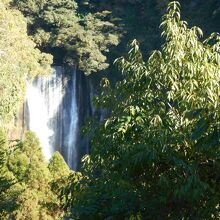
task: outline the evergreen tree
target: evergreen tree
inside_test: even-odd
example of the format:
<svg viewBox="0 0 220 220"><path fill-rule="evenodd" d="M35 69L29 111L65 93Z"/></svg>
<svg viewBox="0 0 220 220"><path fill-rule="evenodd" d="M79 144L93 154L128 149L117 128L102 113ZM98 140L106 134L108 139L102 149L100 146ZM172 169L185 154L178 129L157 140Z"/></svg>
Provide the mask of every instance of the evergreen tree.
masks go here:
<svg viewBox="0 0 220 220"><path fill-rule="evenodd" d="M63 176L68 176L70 173L70 169L64 160L64 159L61 154L57 151L53 156L50 161L49 164L48 169L49 167L50 172L52 175L54 180L61 178Z"/></svg>
<svg viewBox="0 0 220 220"><path fill-rule="evenodd" d="M59 202L58 197L51 189L51 184L56 180L55 178L48 168L48 164L43 155L38 138L36 136L33 132L26 132L24 141L21 144L14 148L9 158L8 166L10 171L12 172L22 188L21 194L15 199L16 203L20 206L10 215L19 220L28 219L52 219L60 219L64 214ZM61 179L64 174L59 173Z"/></svg>
<svg viewBox="0 0 220 220"><path fill-rule="evenodd" d="M61 213L64 210L60 207L63 207L65 204L66 200L62 198L63 190L65 189L69 182L69 176L74 172L70 170L70 169L64 160L64 159L60 153L59 152L55 152L49 163L48 167L53 178L50 184L51 186L51 190L55 193L53 194L57 195L58 201L54 209L59 210L60 210ZM66 212L65 215L67 214Z"/></svg>
<svg viewBox="0 0 220 220"><path fill-rule="evenodd" d="M13 176L9 171L7 167L8 155L9 152L8 143L6 136L3 130L4 129L0 129L0 219L4 219L10 215L10 213L14 211L18 206L18 205L15 201L16 197L18 196L20 192L15 189L14 189L16 182Z"/></svg>

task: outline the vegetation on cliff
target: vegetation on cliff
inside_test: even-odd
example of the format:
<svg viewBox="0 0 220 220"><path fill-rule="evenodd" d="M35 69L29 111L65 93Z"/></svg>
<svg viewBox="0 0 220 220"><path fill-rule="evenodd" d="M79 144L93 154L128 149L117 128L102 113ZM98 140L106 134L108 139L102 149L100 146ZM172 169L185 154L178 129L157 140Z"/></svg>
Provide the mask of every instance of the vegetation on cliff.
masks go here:
<svg viewBox="0 0 220 220"><path fill-rule="evenodd" d="M39 49L36 49L36 45L27 34L27 28L26 21L22 14L17 10L10 9L8 3L0 2L0 125L2 126L6 118L11 118L18 108L19 104L21 104L24 98L25 94L25 86L27 78L32 78L37 75L42 74L49 74L51 70L50 65L52 62L52 56L41 52Z"/></svg>
<svg viewBox="0 0 220 220"><path fill-rule="evenodd" d="M88 74L102 70L107 68L109 64L107 62L106 57L106 53L112 45L117 45L119 36L117 33L117 28L107 19L111 16L109 11L103 11L96 13L92 13L80 14L78 11L78 4L73 0L47 0L43 1L35 0L14 0L14 6L24 13L24 14L28 19L30 34L33 35L34 40L42 50L48 51L56 57L55 64L68 64L70 65L75 64L79 65L79 69Z"/></svg>

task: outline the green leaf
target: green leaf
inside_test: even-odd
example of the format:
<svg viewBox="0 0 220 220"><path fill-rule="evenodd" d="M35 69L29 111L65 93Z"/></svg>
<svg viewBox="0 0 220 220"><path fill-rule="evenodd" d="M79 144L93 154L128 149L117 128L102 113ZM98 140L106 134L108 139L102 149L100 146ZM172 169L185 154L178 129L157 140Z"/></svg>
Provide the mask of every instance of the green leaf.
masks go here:
<svg viewBox="0 0 220 220"><path fill-rule="evenodd" d="M201 109L198 109L186 112L185 117L189 119L190 120L195 119L199 116L200 116L201 113L205 111L205 109L203 108L199 108Z"/></svg>
<svg viewBox="0 0 220 220"><path fill-rule="evenodd" d="M205 120L207 119L201 118L197 123L193 131L191 136L191 140L193 141L197 140L203 136L201 135L205 135L203 134L208 130L209 126L209 121Z"/></svg>

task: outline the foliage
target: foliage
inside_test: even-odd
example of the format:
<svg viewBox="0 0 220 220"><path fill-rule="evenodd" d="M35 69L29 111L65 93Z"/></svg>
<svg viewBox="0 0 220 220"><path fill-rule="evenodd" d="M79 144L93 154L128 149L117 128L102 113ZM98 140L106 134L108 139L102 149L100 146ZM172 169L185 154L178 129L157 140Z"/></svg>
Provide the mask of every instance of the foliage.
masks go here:
<svg viewBox="0 0 220 220"><path fill-rule="evenodd" d="M95 101L101 108L110 108L113 112L106 122L95 129L91 129L94 133L91 155L84 159L83 176L76 181L74 176L72 184L66 189L67 207L70 209L74 208L75 219L220 219L220 193L219 189L220 157L219 127L220 113L220 81L219 77L220 63L220 38L218 34L214 33L202 42L202 30L196 27L188 28L187 23L181 20L180 13L180 6L178 2L171 2L168 7L168 13L164 16L161 25L165 42L161 50L153 51L148 60L144 60L137 41L132 42L128 56L117 59L116 64L123 74L124 78L112 90L107 79L103 81L103 95Z"/></svg>
<svg viewBox="0 0 220 220"><path fill-rule="evenodd" d="M3 121L8 118L9 118L16 112L18 107L21 103L24 97L26 78L29 77L31 78L35 76L43 73L48 74L50 71L50 65L52 61L51 56L40 52L35 46L34 42L27 36L27 31L26 22L23 16L19 11L10 9L6 3L1 2L0 5L0 71L0 122L3 126Z"/></svg>
<svg viewBox="0 0 220 220"><path fill-rule="evenodd" d="M122 78L114 65L111 65L114 61L118 57L126 54L126 46L131 43L134 38L140 42L140 50L145 52L143 53L144 59L148 58L151 51L155 49L159 49L163 43L163 39L160 38L160 32L158 28L161 18L161 14L164 14L167 4L171 0L95 0L77 0L81 10L96 13L105 10L111 11L112 15L111 22L121 29L122 34L123 33L120 39L120 43L117 47L113 47L107 55L107 61L110 65L107 73L110 81L116 81ZM180 0L182 7L182 11L183 16L189 23L189 27L196 25L200 27L204 30L204 36L208 36L213 32L219 31L220 27L219 19L220 19L220 0Z"/></svg>
<svg viewBox="0 0 220 220"><path fill-rule="evenodd" d="M25 138L23 142L19 144L14 146L11 153L9 157L8 165L9 169L15 176L19 183L22 188L22 192L15 201L20 205L18 209L14 211L12 215L17 219L39 219L44 216L44 219L48 219L52 218L48 212L46 205L53 195L50 190L50 186L49 184L51 177L49 170L47 168L47 164L42 154L41 149L39 145L39 141L36 137L32 132L26 132Z"/></svg>
<svg viewBox="0 0 220 220"><path fill-rule="evenodd" d="M91 155L84 158L82 173L70 171L60 154L56 153L48 165L42 154L39 141L33 133L27 132L24 141L9 144L5 135L0 129L0 219L60 219L65 215L62 206L68 209L66 213L78 219L220 219L220 206L219 175L220 171L219 116L219 95L220 44L219 36L216 32L202 42L202 31L197 27L189 28L194 24L199 24L206 29L205 35L219 29L220 4L218 0L182 1L184 15L189 21L189 25L180 19L179 3L171 2L161 25L165 42L160 51L153 51L149 59L145 61L151 48L158 48L163 40L159 39L157 27L160 15L169 1L155 0L78 0L79 8L75 0L14 0L11 4L26 16L28 24L28 30L35 42L28 37L26 20L20 12L10 7L10 0L1 0L0 7L0 125L15 113L24 96L26 79L50 72L51 56L40 52L35 45L44 51L53 53L56 64L78 64L80 69L88 74L106 69L114 58L123 52L125 45L135 36L141 43L141 49L137 41L133 41L128 55L117 60L116 65L123 75L123 80L111 88L108 79L103 80L103 94L95 101L99 107L111 109L112 114L104 124L90 127L93 134ZM119 30L123 32L123 39L120 45L109 53L109 48L119 42ZM146 52L142 55L141 50Z"/></svg>
<svg viewBox="0 0 220 220"><path fill-rule="evenodd" d="M115 31L116 29L112 23L106 20L109 13L104 12L95 14L90 13L85 15L77 13L77 5L75 1L71 0L52 0L48 1L30 0L14 0L14 5L26 15L29 21L31 33L34 37L35 41L41 48L54 54L57 59L55 62L59 63L66 63L70 65L74 64L78 64L80 69L88 74L102 70L108 67L105 54L109 50L110 46L118 44L118 37Z"/></svg>
<svg viewBox="0 0 220 220"><path fill-rule="evenodd" d="M141 44L141 50L147 51L144 55L148 56L149 52L155 48L159 48L161 44L160 34L158 28L160 21L160 17L166 7L169 0L164 1L158 0L104 0L100 1L96 0L67 0L63 1L27 0L14 0L14 5L25 14L29 21L29 31L42 50L51 52L55 58L55 63L59 65L64 63L69 64L77 64L81 70L88 74L102 70L106 70L109 65L108 69L111 74L111 79L117 79L121 77L115 70L115 68L111 65L115 58L123 54L127 45L135 37ZM218 0L198 0L194 1L182 1L184 18L186 16L191 25L201 25L205 30L205 34L219 30L219 11L220 5ZM120 36L120 43L116 48L111 45L117 45L119 41Z"/></svg>
<svg viewBox="0 0 220 220"><path fill-rule="evenodd" d="M1 128L0 130L0 218L3 219L7 214L13 211L17 208L17 204L14 202L15 198L19 195L19 191L14 190L13 187L14 189L15 180L13 179L13 175L11 174L7 168L7 158L9 149L8 148L8 144L6 136L3 130Z"/></svg>
<svg viewBox="0 0 220 220"><path fill-rule="evenodd" d="M53 192L57 195L58 195L59 201L59 207L64 206L65 202L65 200L59 196L62 194L62 190L68 185L69 181L69 177L72 173L72 172L64 160L64 159L60 153L59 152L55 152L55 153L51 159L48 167L52 175L53 179L51 182L51 188Z"/></svg>
<svg viewBox="0 0 220 220"><path fill-rule="evenodd" d="M68 166L64 160L64 159L61 154L58 151L56 152L55 153L51 159L48 167L54 179L58 179L63 176L68 176L70 174L70 170Z"/></svg>
<svg viewBox="0 0 220 220"><path fill-rule="evenodd" d="M49 219L61 219L65 213L61 207L61 203L58 198L58 189L66 183L59 180L67 179L70 172L61 155L56 154L50 164L51 171L48 167L48 164L44 158L37 138L34 133L28 131L25 135L25 139L21 142L14 143L7 147L7 140L5 135L0 132L0 150L2 154L0 171L1 171L0 180L0 217L4 219ZM56 172L55 168L56 166L62 165ZM53 190L54 184L56 183L57 190Z"/></svg>

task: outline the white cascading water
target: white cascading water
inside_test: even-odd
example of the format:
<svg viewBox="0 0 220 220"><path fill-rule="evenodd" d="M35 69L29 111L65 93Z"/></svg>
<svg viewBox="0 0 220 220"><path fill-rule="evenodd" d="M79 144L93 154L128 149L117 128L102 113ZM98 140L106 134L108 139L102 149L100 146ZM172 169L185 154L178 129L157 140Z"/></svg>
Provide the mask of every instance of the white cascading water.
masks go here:
<svg viewBox="0 0 220 220"><path fill-rule="evenodd" d="M69 78L64 75L64 71L62 67L55 67L52 75L45 77L40 77L33 82L33 84L28 84L26 98L27 96L28 125L29 129L35 132L39 138L45 156L48 161L51 158L56 150L60 151L62 154L64 151L64 157L71 168L76 169L77 165L77 154L76 147L77 143L78 121L77 96L76 85L76 71L75 67L72 74Z"/></svg>
<svg viewBox="0 0 220 220"><path fill-rule="evenodd" d="M72 165L73 169L76 169L77 165L77 154L76 147L77 143L78 125L78 115L77 96L77 92L76 87L77 89L76 74L76 69L75 69L73 74L72 81L72 91L71 98L72 96L70 107L70 113L71 117L69 119L68 124L67 124L63 126L68 126L69 123L69 131L64 141L64 145L67 146L67 163Z"/></svg>

